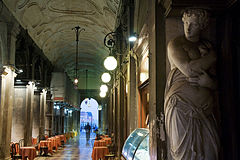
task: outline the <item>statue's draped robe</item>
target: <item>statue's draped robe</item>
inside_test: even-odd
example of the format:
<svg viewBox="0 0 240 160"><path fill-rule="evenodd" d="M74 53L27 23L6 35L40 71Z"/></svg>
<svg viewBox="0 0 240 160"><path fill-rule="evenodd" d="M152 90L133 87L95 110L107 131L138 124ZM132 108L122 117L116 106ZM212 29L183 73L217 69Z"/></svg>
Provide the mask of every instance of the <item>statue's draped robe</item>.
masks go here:
<svg viewBox="0 0 240 160"><path fill-rule="evenodd" d="M169 155L169 159L180 160L217 160L218 158L219 141L218 136L216 129L216 125L212 110L215 103L213 94L211 90L206 88L200 87L191 86L187 80L186 82L186 76L181 73L176 67L170 71L166 87L164 110L165 112L165 121L168 144Z"/></svg>

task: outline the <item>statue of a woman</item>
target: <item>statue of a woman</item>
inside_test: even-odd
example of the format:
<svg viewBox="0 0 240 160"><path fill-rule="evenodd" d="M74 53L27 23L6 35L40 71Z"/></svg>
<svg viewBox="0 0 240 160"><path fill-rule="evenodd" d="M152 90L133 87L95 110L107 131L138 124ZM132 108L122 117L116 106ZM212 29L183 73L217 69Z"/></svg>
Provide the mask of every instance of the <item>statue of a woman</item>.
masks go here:
<svg viewBox="0 0 240 160"><path fill-rule="evenodd" d="M164 109L165 115L165 123L168 143L169 159L178 160L218 160L219 144L218 134L216 130L216 122L212 111L216 103L214 99L214 91L217 86L214 79L215 71L214 65L216 61L216 55L210 43L207 41L200 38L200 32L205 28L208 23L208 15L206 11L201 9L189 9L184 12L182 19L184 23L184 35L171 40L168 45L168 57L170 62L171 70L168 77L166 89Z"/></svg>

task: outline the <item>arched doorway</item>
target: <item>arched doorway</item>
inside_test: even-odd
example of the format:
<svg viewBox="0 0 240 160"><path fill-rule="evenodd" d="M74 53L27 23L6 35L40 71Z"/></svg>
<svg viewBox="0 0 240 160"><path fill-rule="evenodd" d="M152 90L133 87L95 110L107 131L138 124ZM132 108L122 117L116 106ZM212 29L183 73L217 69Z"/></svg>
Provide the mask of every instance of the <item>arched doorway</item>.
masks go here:
<svg viewBox="0 0 240 160"><path fill-rule="evenodd" d="M80 125L80 131L85 133L84 128L87 124L88 122L91 127L91 131L92 133L94 129L98 128L98 119L99 121L98 108L99 104L98 103L95 99L91 98L85 98L81 103L81 108Z"/></svg>

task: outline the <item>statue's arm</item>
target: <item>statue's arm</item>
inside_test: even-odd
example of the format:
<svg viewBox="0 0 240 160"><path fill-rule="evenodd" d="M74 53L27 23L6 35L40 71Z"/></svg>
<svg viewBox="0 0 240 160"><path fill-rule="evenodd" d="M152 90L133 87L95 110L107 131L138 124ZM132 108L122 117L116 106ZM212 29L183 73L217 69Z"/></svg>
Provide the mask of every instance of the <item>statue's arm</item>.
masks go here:
<svg viewBox="0 0 240 160"><path fill-rule="evenodd" d="M192 60L189 64L191 68L195 71L200 72L203 70L205 71L209 69L213 64L215 64L217 57L216 59L216 54L214 50L210 44L209 42L208 45L208 54L196 60Z"/></svg>
<svg viewBox="0 0 240 160"><path fill-rule="evenodd" d="M192 77L197 76L199 75L195 72L193 72L189 65L189 64L191 61L191 60L188 55L188 54L183 48L181 44L177 40L173 40L168 43L168 48L167 46L168 52L169 60L187 77Z"/></svg>

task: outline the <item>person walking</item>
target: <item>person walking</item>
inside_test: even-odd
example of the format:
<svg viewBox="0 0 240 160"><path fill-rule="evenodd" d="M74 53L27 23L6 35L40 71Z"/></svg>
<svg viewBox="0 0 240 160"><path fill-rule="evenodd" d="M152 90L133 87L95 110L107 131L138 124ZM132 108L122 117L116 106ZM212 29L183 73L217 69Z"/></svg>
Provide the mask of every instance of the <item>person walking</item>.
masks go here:
<svg viewBox="0 0 240 160"><path fill-rule="evenodd" d="M89 142L90 136L91 127L88 122L87 124L84 128L86 132L86 143L88 146Z"/></svg>

